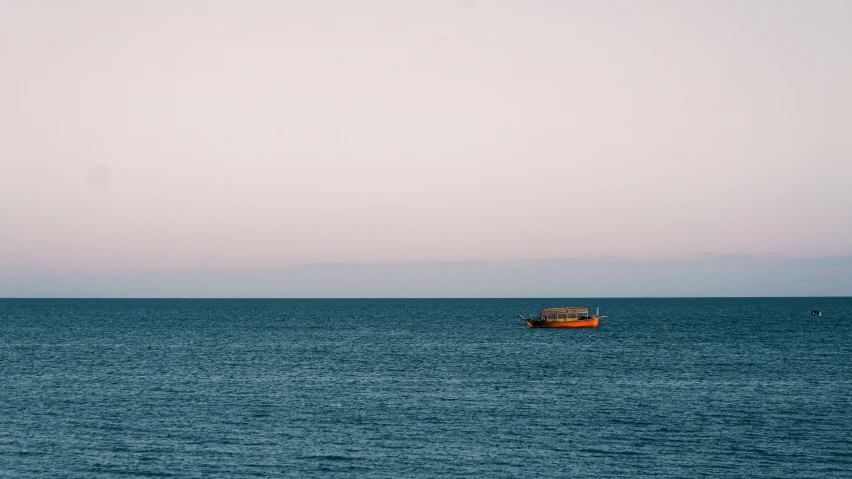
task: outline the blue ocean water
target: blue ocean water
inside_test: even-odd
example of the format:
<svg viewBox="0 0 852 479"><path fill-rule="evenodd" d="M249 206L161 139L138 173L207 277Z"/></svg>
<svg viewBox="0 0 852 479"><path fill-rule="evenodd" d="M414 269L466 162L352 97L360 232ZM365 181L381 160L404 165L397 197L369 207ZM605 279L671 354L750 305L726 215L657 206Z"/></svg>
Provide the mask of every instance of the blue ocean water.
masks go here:
<svg viewBox="0 0 852 479"><path fill-rule="evenodd" d="M319 477L410 478L458 477L531 478L554 477L852 477L852 298L775 299L679 299L261 300L0 300L0 477L30 478L187 477ZM518 314L564 304L597 307L608 316L597 329L545 330L522 327ZM809 315L815 307L823 311L821 318Z"/></svg>

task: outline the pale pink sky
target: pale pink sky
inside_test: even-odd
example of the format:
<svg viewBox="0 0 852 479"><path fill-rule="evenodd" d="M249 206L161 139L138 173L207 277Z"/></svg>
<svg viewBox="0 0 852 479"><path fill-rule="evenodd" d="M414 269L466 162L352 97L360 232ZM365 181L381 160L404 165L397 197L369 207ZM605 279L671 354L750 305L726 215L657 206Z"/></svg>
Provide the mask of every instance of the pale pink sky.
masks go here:
<svg viewBox="0 0 852 479"><path fill-rule="evenodd" d="M852 255L852 1L700 1L284 1L280 2L134 1L0 1L0 269L16 272L216 268L245 269L323 262L505 261L570 257L690 258L705 253L805 256Z"/></svg>

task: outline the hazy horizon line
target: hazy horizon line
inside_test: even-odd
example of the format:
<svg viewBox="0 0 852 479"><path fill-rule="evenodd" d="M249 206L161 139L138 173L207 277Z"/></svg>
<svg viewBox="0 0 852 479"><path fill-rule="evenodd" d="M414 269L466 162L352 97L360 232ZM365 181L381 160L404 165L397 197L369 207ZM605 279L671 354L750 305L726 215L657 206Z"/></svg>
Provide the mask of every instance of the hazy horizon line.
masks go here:
<svg viewBox="0 0 852 479"><path fill-rule="evenodd" d="M610 258L556 258L547 260L410 262L406 263L319 263L246 269L221 267L135 270L127 268L79 272L71 270L33 271L23 274L0 272L0 297L15 298L305 298L354 298L650 298L759 297L846 297L852 295L852 256L831 256L808 258L743 255L721 255L704 258L653 260L614 260Z"/></svg>
<svg viewBox="0 0 852 479"><path fill-rule="evenodd" d="M321 296L305 297L275 297L271 296L245 297L207 297L129 296L102 297L96 296L65 297L59 296L36 296L6 297L0 296L0 300L142 300L244 300L249 301L256 300L260 301L273 300L365 300L391 300L395 301L414 300L550 300L558 299L579 300L623 300L646 299L662 300L671 299L800 299L839 299L848 298L852 299L852 295L780 296L765 296L758 295L754 296L576 296L529 296L507 297L480 297L476 296L466 297L368 297L325 297Z"/></svg>

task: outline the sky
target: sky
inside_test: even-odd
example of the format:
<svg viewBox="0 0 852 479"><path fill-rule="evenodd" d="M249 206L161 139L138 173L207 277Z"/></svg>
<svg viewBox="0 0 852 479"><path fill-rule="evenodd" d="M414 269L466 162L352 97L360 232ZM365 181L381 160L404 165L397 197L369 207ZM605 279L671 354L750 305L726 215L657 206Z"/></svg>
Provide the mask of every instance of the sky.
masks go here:
<svg viewBox="0 0 852 479"><path fill-rule="evenodd" d="M483 1L90 1L0 0L0 296L397 296L852 295L852 3L844 0L786 1ZM581 269L595 278L594 284L566 278Z"/></svg>

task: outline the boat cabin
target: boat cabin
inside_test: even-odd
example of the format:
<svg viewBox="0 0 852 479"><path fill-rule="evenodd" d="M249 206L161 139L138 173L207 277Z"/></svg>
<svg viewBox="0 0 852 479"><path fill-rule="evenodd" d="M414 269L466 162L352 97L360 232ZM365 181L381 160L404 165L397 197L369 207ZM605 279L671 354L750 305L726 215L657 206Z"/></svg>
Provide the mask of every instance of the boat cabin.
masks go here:
<svg viewBox="0 0 852 479"><path fill-rule="evenodd" d="M541 310L539 319L541 320L554 322L573 321L587 319L589 318L588 308L570 307L565 308L548 308Z"/></svg>

